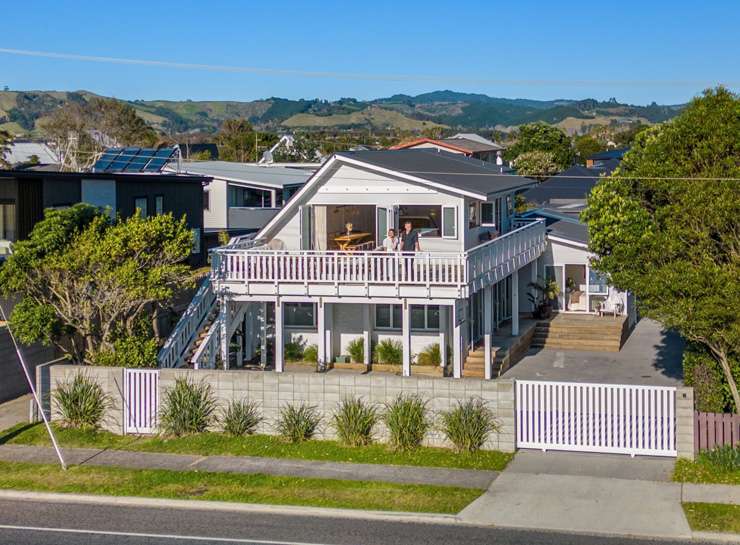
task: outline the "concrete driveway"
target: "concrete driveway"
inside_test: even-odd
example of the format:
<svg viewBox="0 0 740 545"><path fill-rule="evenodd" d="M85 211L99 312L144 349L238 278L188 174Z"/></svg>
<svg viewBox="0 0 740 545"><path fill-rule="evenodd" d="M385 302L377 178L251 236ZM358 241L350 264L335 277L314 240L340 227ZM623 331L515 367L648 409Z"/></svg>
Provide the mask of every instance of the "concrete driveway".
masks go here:
<svg viewBox="0 0 740 545"><path fill-rule="evenodd" d="M683 384L682 366L681 362L684 346L683 340L675 332L666 332L656 321L641 319L619 353L563 350L531 349L525 357L512 368L503 374L503 378L604 383L679 386Z"/></svg>

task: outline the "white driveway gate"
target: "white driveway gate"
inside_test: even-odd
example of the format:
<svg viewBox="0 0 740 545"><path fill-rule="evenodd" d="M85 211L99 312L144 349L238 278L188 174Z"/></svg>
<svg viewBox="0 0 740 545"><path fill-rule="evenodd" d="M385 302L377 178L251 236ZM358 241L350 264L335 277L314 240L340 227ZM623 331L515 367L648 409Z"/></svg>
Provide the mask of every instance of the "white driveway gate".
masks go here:
<svg viewBox="0 0 740 545"><path fill-rule="evenodd" d="M558 450L667 456L677 456L675 437L676 423L675 413L676 388L670 387L533 381L517 380L515 394L517 447Z"/></svg>
<svg viewBox="0 0 740 545"><path fill-rule="evenodd" d="M124 369L124 433L144 434L156 432L159 401L158 387L159 369Z"/></svg>

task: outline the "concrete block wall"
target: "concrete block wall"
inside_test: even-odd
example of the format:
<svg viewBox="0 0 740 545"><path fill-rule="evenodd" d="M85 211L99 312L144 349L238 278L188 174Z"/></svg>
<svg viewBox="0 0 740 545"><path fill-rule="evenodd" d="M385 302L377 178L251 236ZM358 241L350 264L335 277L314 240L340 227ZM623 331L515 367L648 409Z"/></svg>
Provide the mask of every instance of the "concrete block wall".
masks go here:
<svg viewBox="0 0 740 545"><path fill-rule="evenodd" d="M52 420L60 420L59 408L53 396L54 389L60 384L71 382L78 373L84 374L97 382L111 401L102 425L103 429L118 434L123 434L123 368L86 366L66 365L54 365L49 368L49 381L52 393L51 398L51 408Z"/></svg>
<svg viewBox="0 0 740 545"><path fill-rule="evenodd" d="M693 460L695 456L694 433L695 420L694 411L694 390L690 387L678 387L676 393L676 445L678 453L678 457Z"/></svg>

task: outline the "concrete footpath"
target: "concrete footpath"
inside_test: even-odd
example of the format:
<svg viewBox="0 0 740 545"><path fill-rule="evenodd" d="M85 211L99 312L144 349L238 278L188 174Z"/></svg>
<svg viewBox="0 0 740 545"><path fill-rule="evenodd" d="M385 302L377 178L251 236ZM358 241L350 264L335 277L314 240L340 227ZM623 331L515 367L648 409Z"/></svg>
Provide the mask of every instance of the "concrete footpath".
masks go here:
<svg viewBox="0 0 740 545"><path fill-rule="evenodd" d="M417 484L451 486L484 489L488 488L497 476L498 472L490 471L370 464L348 463L290 459L230 456L207 456L77 448L63 448L62 452L68 464L95 466L108 466L138 469L162 469L178 471L196 471L250 474L266 474L298 477L390 482L404 484ZM0 445L0 461L40 463L58 463L53 448L26 445Z"/></svg>
<svg viewBox="0 0 740 545"><path fill-rule="evenodd" d="M509 527L630 536L688 539L693 536L682 509L682 484L670 482L674 460L670 459L582 453L520 451L513 462L499 476L486 493L458 514L464 522Z"/></svg>

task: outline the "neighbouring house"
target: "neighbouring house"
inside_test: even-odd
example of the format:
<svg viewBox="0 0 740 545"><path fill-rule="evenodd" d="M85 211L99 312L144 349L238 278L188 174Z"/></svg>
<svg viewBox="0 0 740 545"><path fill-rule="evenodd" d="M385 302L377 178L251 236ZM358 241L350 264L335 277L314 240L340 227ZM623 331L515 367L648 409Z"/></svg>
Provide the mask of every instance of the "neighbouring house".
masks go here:
<svg viewBox="0 0 740 545"><path fill-rule="evenodd" d="M8 145L4 158L12 168L19 165L37 164L38 165L51 165L60 163L60 159L58 155L47 143L21 140L16 139Z"/></svg>
<svg viewBox="0 0 740 545"><path fill-rule="evenodd" d="M627 151L629 151L629 148L619 148L617 149L612 149L596 153L587 158L586 159L586 167L590 168L603 166L607 163L614 160L618 162L621 161Z"/></svg>
<svg viewBox="0 0 740 545"><path fill-rule="evenodd" d="M538 207L558 208L562 207L566 210L570 208L578 209L583 207L591 190L596 184L600 177L609 175L619 164L619 159L610 159L599 164L599 166L588 167L581 165L574 165L562 172L548 178L537 186L527 191L523 195L527 202Z"/></svg>
<svg viewBox="0 0 740 545"><path fill-rule="evenodd" d="M498 144L489 140L474 134L461 133L452 137L443 139L420 138L399 144L390 148L391 150L414 149L434 149L450 153L459 154L489 162L503 164L501 160L501 155L505 148Z"/></svg>
<svg viewBox="0 0 740 545"><path fill-rule="evenodd" d="M565 207L565 211L542 208L527 211L521 217L530 219L539 218L544 219L546 227L547 247L540 259L544 274L542 278L555 281L560 289L560 295L553 303L556 311L568 313L607 313L627 317L627 325L629 329L638 321L634 297L629 293L612 288L602 274L591 268L590 262L594 255L588 250L588 226L577 219L580 210Z"/></svg>
<svg viewBox="0 0 740 545"><path fill-rule="evenodd" d="M176 217L186 216L188 225L195 235L192 257L188 260L193 265L202 265L206 260L206 253L202 248L203 216L202 210L203 188L211 179L206 176L159 172L106 170L98 162L98 172L68 172L29 170L0 170L0 249L27 237L37 222L42 219L45 209L65 207L82 202L110 209L112 214L119 214L124 218L133 215L137 209L144 215L171 213Z"/></svg>
<svg viewBox="0 0 740 545"><path fill-rule="evenodd" d="M299 168L220 161L200 161L194 162L184 161L179 164L179 172L208 177L212 179L203 192L203 223L207 249L218 245L218 233L226 231L231 237L256 232L267 224L277 213L280 209L306 182L319 165L315 165L313 169Z"/></svg>
<svg viewBox="0 0 740 545"><path fill-rule="evenodd" d="M316 344L319 362L328 363L347 353L350 342L363 342L365 364L370 364L372 347L385 340L397 340L403 348L402 371L405 376L417 371L415 356L430 345L439 344L441 369L453 377L462 377L468 353L483 345L485 378L492 378L492 334L506 323L511 336L519 335L519 314L533 310L526 297L529 282L545 272L540 257L546 249L544 219L515 220L514 212L515 195L537 183L530 179L501 172L496 165L445 151L428 149L344 152L333 155L251 240L212 250L212 279L204 283L159 356L162 367L189 365L214 366L218 355L226 368L258 359L280 372L285 369L285 346L297 343ZM419 251L381 251L389 227L399 232L408 220L419 239Z"/></svg>

